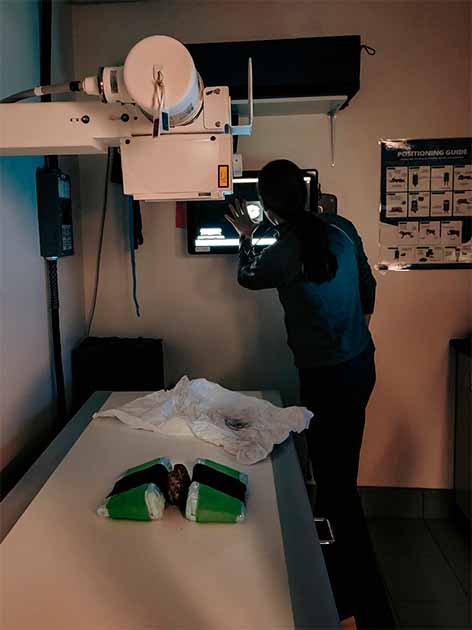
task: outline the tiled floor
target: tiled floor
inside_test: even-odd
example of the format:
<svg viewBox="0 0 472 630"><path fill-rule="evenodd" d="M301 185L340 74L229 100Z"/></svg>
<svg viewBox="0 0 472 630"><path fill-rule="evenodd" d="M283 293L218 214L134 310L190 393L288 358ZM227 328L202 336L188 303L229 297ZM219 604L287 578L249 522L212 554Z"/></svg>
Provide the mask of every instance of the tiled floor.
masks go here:
<svg viewBox="0 0 472 630"><path fill-rule="evenodd" d="M419 630L434 628L444 630L465 630L471 628L470 581L470 538L449 520L445 519L368 519L369 527L378 562L398 628L409 628Z"/></svg>

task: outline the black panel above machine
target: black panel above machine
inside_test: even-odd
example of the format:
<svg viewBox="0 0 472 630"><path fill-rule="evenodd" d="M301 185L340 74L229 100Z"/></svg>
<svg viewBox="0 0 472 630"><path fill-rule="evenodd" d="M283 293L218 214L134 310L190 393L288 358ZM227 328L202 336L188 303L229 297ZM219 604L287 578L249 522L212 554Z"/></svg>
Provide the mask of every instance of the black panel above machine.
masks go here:
<svg viewBox="0 0 472 630"><path fill-rule="evenodd" d="M361 41L360 36L337 36L337 37L303 38L256 41L192 44L186 44L203 79L205 85L229 85L232 100L247 98L247 59L252 58L254 74L254 99L265 99L344 95L348 97L347 105L352 97L358 92L360 85L360 69Z"/></svg>

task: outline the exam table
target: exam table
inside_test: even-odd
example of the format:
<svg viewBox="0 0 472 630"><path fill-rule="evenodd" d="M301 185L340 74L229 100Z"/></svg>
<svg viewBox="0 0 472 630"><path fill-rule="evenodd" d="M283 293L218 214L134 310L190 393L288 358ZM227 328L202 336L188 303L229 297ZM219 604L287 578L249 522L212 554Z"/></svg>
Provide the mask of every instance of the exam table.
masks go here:
<svg viewBox="0 0 472 630"><path fill-rule="evenodd" d="M339 621L294 444L291 437L273 450L272 457L249 467L240 465L222 449L192 437L172 437L158 433L132 429L114 419L90 419L97 409L117 407L143 394L95 392L2 503L2 536L6 535L1 545L1 629L6 630L272 630L339 628ZM184 463L190 469L195 457L205 457L236 467L249 474L248 520L241 524L200 524L187 521L175 507L167 508L163 521L140 522L111 520L98 517L95 511L113 485L115 478L126 469L159 456L168 456L173 463ZM278 391L245 392L281 405Z"/></svg>

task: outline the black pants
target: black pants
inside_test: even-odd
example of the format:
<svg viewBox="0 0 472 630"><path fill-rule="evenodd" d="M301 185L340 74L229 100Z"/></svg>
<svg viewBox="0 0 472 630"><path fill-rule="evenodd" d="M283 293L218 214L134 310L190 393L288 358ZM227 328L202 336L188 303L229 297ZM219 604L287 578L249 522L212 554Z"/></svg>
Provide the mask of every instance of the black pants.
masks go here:
<svg viewBox="0 0 472 630"><path fill-rule="evenodd" d="M308 431L308 447L316 485L316 499L315 514L330 519L336 544L323 546L323 553L340 618L344 619L354 615L361 626L363 611L367 607L371 615L383 593L379 593L378 571L357 487L359 460L365 422L365 410L376 381L374 348L371 343L362 354L352 360L335 366L299 370L300 375L302 404L310 409L315 415ZM381 627L381 620L377 618L374 622Z"/></svg>

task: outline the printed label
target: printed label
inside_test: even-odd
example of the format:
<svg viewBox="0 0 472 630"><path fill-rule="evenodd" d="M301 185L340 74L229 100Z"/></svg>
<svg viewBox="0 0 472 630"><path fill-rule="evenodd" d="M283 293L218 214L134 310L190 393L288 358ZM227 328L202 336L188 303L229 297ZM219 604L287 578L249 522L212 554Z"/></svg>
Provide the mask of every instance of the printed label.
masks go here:
<svg viewBox="0 0 472 630"><path fill-rule="evenodd" d="M408 213L410 217L424 217L430 215L430 192L421 192L415 193L410 192L408 198Z"/></svg>
<svg viewBox="0 0 472 630"><path fill-rule="evenodd" d="M459 216L472 216L472 189L467 191L456 191L454 194L454 215Z"/></svg>
<svg viewBox="0 0 472 630"><path fill-rule="evenodd" d="M409 192L424 191L429 191L431 183L430 181L431 175L431 170L430 166L419 166L415 167L409 167L408 171L409 181Z"/></svg>
<svg viewBox="0 0 472 630"><path fill-rule="evenodd" d="M219 188L227 188L229 185L229 165L219 165L218 168L218 184Z"/></svg>
<svg viewBox="0 0 472 630"><path fill-rule="evenodd" d="M408 195L405 193L387 193L387 198L386 217L397 218L407 217L408 213L407 204L407 199Z"/></svg>
<svg viewBox="0 0 472 630"><path fill-rule="evenodd" d="M443 249L440 247L416 247L416 262L421 264L422 263L433 263L442 262L443 254Z"/></svg>
<svg viewBox="0 0 472 630"><path fill-rule="evenodd" d="M454 166L454 188L457 192L463 189L472 189L472 165L466 165L462 166Z"/></svg>
<svg viewBox="0 0 472 630"><path fill-rule="evenodd" d="M71 195L70 182L68 178L66 177L60 177L58 180L58 192L59 198L64 199L70 199Z"/></svg>
<svg viewBox="0 0 472 630"><path fill-rule="evenodd" d="M448 165L449 166L431 166L431 190L436 191L441 191L452 190L453 184L453 167Z"/></svg>
<svg viewBox="0 0 472 630"><path fill-rule="evenodd" d="M431 197L431 216L442 217L452 216L452 192L432 192Z"/></svg>
<svg viewBox="0 0 472 630"><path fill-rule="evenodd" d="M119 92L118 81L117 72L116 70L112 70L111 72L110 70L110 82L111 90L113 94L118 94Z"/></svg>
<svg viewBox="0 0 472 630"><path fill-rule="evenodd" d="M73 249L72 229L72 225L62 225L62 247L63 251L69 251Z"/></svg>
<svg viewBox="0 0 472 630"><path fill-rule="evenodd" d="M398 244L417 244L418 240L418 222L400 222L398 225Z"/></svg>
<svg viewBox="0 0 472 630"><path fill-rule="evenodd" d="M460 245L462 240L462 221L441 221L441 240L442 244L447 245Z"/></svg>
<svg viewBox="0 0 472 630"><path fill-rule="evenodd" d="M460 248L458 262L463 263L472 263L472 245L467 245L469 246L464 246Z"/></svg>
<svg viewBox="0 0 472 630"><path fill-rule="evenodd" d="M440 243L440 222L435 222L424 222L420 223L419 228L419 242L430 245Z"/></svg>
<svg viewBox="0 0 472 630"><path fill-rule="evenodd" d="M445 247L444 250L444 262L450 263L454 263L458 262L459 255L460 249L455 247Z"/></svg>
<svg viewBox="0 0 472 630"><path fill-rule="evenodd" d="M400 263L404 264L409 263L413 263L415 259L415 248L413 247L400 247L399 250L399 259Z"/></svg>
<svg viewBox="0 0 472 630"><path fill-rule="evenodd" d="M408 167L387 167L386 171L387 183L387 192L403 191L407 191L408 183Z"/></svg>

